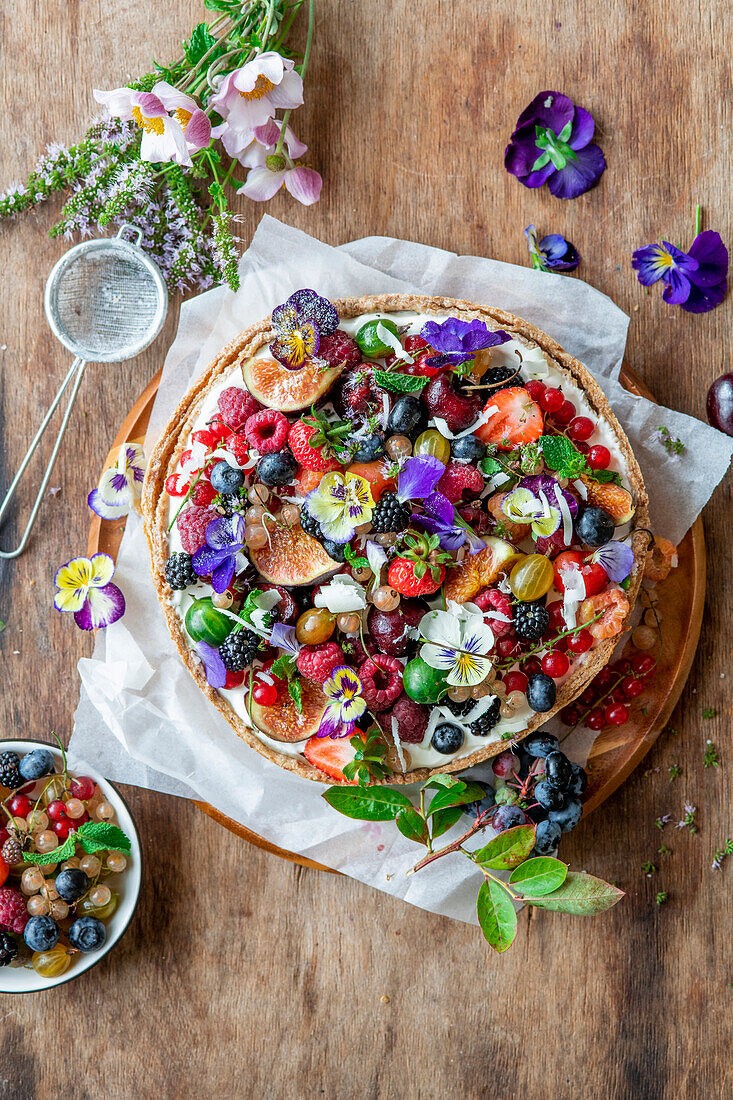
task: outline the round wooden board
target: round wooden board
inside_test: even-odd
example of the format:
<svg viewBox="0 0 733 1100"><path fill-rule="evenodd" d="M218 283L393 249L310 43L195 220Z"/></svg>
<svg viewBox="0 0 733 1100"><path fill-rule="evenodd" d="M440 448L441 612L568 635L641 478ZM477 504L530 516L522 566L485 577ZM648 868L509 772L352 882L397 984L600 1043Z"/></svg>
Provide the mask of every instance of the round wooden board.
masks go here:
<svg viewBox="0 0 733 1100"><path fill-rule="evenodd" d="M656 590L659 600L657 607L663 626L663 647L654 676L648 680L641 701L646 713L636 710L634 720L622 727L603 730L595 740L588 760L589 786L584 799L584 813L594 810L617 789L647 753L671 716L687 679L699 638L705 597L706 557L702 521L698 518L679 546L679 565ZM127 415L110 450L110 456L124 442L143 442L161 375L158 371ZM340 873L307 858L279 848L208 804L196 801L197 806L220 824L249 842L286 860L319 870ZM103 551L115 558L124 530L124 523L103 521L93 514L88 539L88 554ZM653 400L652 396L635 374L624 365L619 378L630 392Z"/></svg>

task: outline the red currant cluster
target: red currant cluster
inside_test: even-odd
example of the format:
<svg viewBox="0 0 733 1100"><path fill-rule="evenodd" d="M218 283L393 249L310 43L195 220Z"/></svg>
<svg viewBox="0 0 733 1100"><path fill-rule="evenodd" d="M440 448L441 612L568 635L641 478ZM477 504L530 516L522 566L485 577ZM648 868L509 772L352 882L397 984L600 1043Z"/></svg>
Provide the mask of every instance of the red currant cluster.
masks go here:
<svg viewBox="0 0 733 1100"><path fill-rule="evenodd" d="M535 379L525 383L525 388L548 416L556 431L566 435L585 456L589 467L593 469L603 470L608 468L611 460L610 450L603 445L588 446L587 441L596 429L591 418L576 415L576 409L573 403L567 399L559 388L545 386L543 382Z"/></svg>
<svg viewBox="0 0 733 1100"><path fill-rule="evenodd" d="M622 727L629 719L629 703L643 692L645 680L656 666L655 660L647 654L638 653L632 657L623 657L602 669L574 703L560 711L560 718L565 725L574 727L582 722L593 731L599 731L608 726Z"/></svg>

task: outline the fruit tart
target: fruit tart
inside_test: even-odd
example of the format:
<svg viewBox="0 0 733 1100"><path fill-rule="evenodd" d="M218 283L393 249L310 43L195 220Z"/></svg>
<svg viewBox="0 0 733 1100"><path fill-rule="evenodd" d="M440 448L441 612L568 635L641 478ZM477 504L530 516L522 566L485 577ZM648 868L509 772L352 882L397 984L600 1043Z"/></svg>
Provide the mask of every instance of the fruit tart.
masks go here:
<svg viewBox="0 0 733 1100"><path fill-rule="evenodd" d="M582 365L532 324L500 310L448 298L395 295L328 300L304 288L233 340L186 393L152 454L142 497L156 590L176 646L195 680L241 738L271 761L314 781L412 782L442 771L456 771L499 754L575 699L610 657L637 598L647 541L647 497L636 459L598 384Z"/></svg>

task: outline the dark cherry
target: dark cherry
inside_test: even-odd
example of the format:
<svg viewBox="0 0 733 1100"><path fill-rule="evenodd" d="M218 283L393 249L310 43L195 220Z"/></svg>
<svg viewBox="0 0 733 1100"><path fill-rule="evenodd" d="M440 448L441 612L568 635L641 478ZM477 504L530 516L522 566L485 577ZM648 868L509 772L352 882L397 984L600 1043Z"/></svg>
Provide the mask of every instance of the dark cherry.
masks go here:
<svg viewBox="0 0 733 1100"><path fill-rule="evenodd" d="M378 610L372 605L367 616L367 630L379 650L391 656L405 656L415 645L414 640L409 636L408 628L416 627L429 608L419 600L402 600L398 608L388 612Z"/></svg>
<svg viewBox="0 0 733 1100"><path fill-rule="evenodd" d="M714 381L708 391L706 405L707 418L712 426L733 437L733 373L726 373Z"/></svg>

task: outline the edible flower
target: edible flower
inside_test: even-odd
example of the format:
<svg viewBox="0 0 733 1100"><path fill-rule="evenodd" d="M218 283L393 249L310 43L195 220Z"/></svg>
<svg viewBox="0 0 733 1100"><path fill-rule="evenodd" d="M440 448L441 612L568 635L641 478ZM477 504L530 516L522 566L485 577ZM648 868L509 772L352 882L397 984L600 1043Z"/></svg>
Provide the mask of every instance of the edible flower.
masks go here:
<svg viewBox="0 0 733 1100"><path fill-rule="evenodd" d="M631 547L621 541L611 541L597 548L593 553L590 560L601 565L612 583L620 583L628 577L634 564L634 555Z"/></svg>
<svg viewBox="0 0 733 1100"><path fill-rule="evenodd" d="M536 538L548 538L558 530L562 519L560 510L550 504L545 492L540 489L536 495L528 488L518 486L505 495L501 502L501 512L514 523L530 525L532 533Z"/></svg>
<svg viewBox="0 0 733 1100"><path fill-rule="evenodd" d="M435 456L429 455L419 455L408 458L400 470L397 482L397 497L403 503L410 500L419 500L429 497L433 492L438 482L445 472L445 464Z"/></svg>
<svg viewBox="0 0 733 1100"><path fill-rule="evenodd" d="M452 503L442 493L435 491L423 503L424 513L413 513L410 518L411 524L437 535L442 549L453 553L468 540L470 553L477 553L485 549L486 544L473 531L457 512Z"/></svg>
<svg viewBox="0 0 733 1100"><path fill-rule="evenodd" d="M116 464L103 471L98 487L88 495L88 506L100 517L107 520L115 520L126 516L137 504L145 474L145 462L143 449L139 444L126 443L120 448Z"/></svg>
<svg viewBox="0 0 733 1100"><path fill-rule="evenodd" d="M125 612L125 599L119 588L111 582L115 571L114 561L107 553L95 553L91 558L79 557L72 559L60 567L53 580L58 591L54 594L54 605L59 612L72 612L77 626L84 630L103 628L117 621Z"/></svg>
<svg viewBox="0 0 733 1100"><path fill-rule="evenodd" d="M422 618L418 629L425 642L420 649L420 656L431 667L449 672L445 681L452 686L471 687L483 682L493 666L491 660L486 656L494 646L494 634L485 621L482 614L449 600L447 611L430 611Z"/></svg>
<svg viewBox="0 0 733 1100"><path fill-rule="evenodd" d="M237 191L255 201L268 201L284 185L287 191L303 205L310 205L319 200L323 180L319 173L313 169L295 164L295 160L306 152L308 147L297 139L290 127L286 126L281 140L282 122L271 119L262 126L254 129L254 140L238 154L239 162L250 170L244 183Z"/></svg>
<svg viewBox="0 0 733 1100"><path fill-rule="evenodd" d="M556 271L574 271L580 263L580 257L574 245L559 234L551 234L544 236L538 243L536 227L532 224L525 228L525 235L528 241L530 255L533 268L547 272Z"/></svg>
<svg viewBox="0 0 733 1100"><path fill-rule="evenodd" d="M478 351L505 343L511 339L510 335L503 330L491 331L485 323L477 319L468 322L457 318L448 317L444 322L427 321L419 334L440 354L426 358L426 363L433 368L441 368L448 365L458 366L473 358Z"/></svg>
<svg viewBox="0 0 733 1100"><path fill-rule="evenodd" d="M338 543L348 543L354 536L356 527L371 520L374 503L369 482L361 476L350 473L331 472L322 478L318 487L307 494L305 500L305 508L320 524L326 538Z"/></svg>
<svg viewBox="0 0 733 1100"><path fill-rule="evenodd" d="M188 167L192 166L191 154L209 145L211 134L211 123L194 98L179 91L166 81L158 81L149 92L122 87L108 91L93 90L94 98L106 107L109 114L124 121L135 121L143 130L140 149L140 159L153 163L174 162Z"/></svg>
<svg viewBox="0 0 733 1100"><path fill-rule="evenodd" d="M225 686L226 680L226 669L217 649L204 642L199 641L195 645L195 649L204 664L207 682L211 686L217 688L221 688Z"/></svg>
<svg viewBox="0 0 733 1100"><path fill-rule="evenodd" d="M306 360L317 353L321 336L327 336L334 332L338 325L338 315L331 302L309 289L301 289L290 296L287 301L273 310L271 316L272 326L276 333L276 339L269 347L273 356L287 368L293 370L301 368Z"/></svg>
<svg viewBox="0 0 733 1100"><path fill-rule="evenodd" d="M272 646L282 649L287 653L293 656L297 656L300 651L301 647L297 640L295 627L278 622L275 622L270 632L269 641Z"/></svg>
<svg viewBox="0 0 733 1100"><path fill-rule="evenodd" d="M226 75L208 103L225 121L212 131L212 136L220 138L229 155L236 158L252 140L255 129L267 123L278 109L293 109L303 104L303 82L299 74L294 71L294 61L283 57L275 51L266 51Z"/></svg>
<svg viewBox="0 0 733 1100"><path fill-rule="evenodd" d="M245 541L245 522L243 516L236 514L230 517L218 517L210 522L205 531L206 545L198 549L192 557L192 567L199 576L211 576L212 587L216 593L223 593L229 586L235 573L236 555L244 549Z"/></svg>
<svg viewBox="0 0 733 1100"><path fill-rule="evenodd" d="M350 736L354 731L356 720L362 716L366 708L366 703L362 695L362 683L355 671L347 666L338 666L321 687L328 701L315 736L322 737L341 738Z"/></svg>
<svg viewBox="0 0 733 1100"><path fill-rule="evenodd" d="M544 91L539 94L520 115L505 152L505 168L529 188L539 188L547 182L551 193L557 197L570 199L581 195L597 184L606 167L604 155L600 148L591 142L594 132L594 120L588 111L575 105L569 97L555 91Z"/></svg>
<svg viewBox="0 0 733 1100"><path fill-rule="evenodd" d="M639 282L644 286L650 286L661 279L664 283L663 301L678 305L687 312L702 313L712 310L722 302L727 290L728 252L719 234L712 231L705 231L697 234L687 253L669 242L653 243L634 251L632 258L632 266L636 271Z"/></svg>

